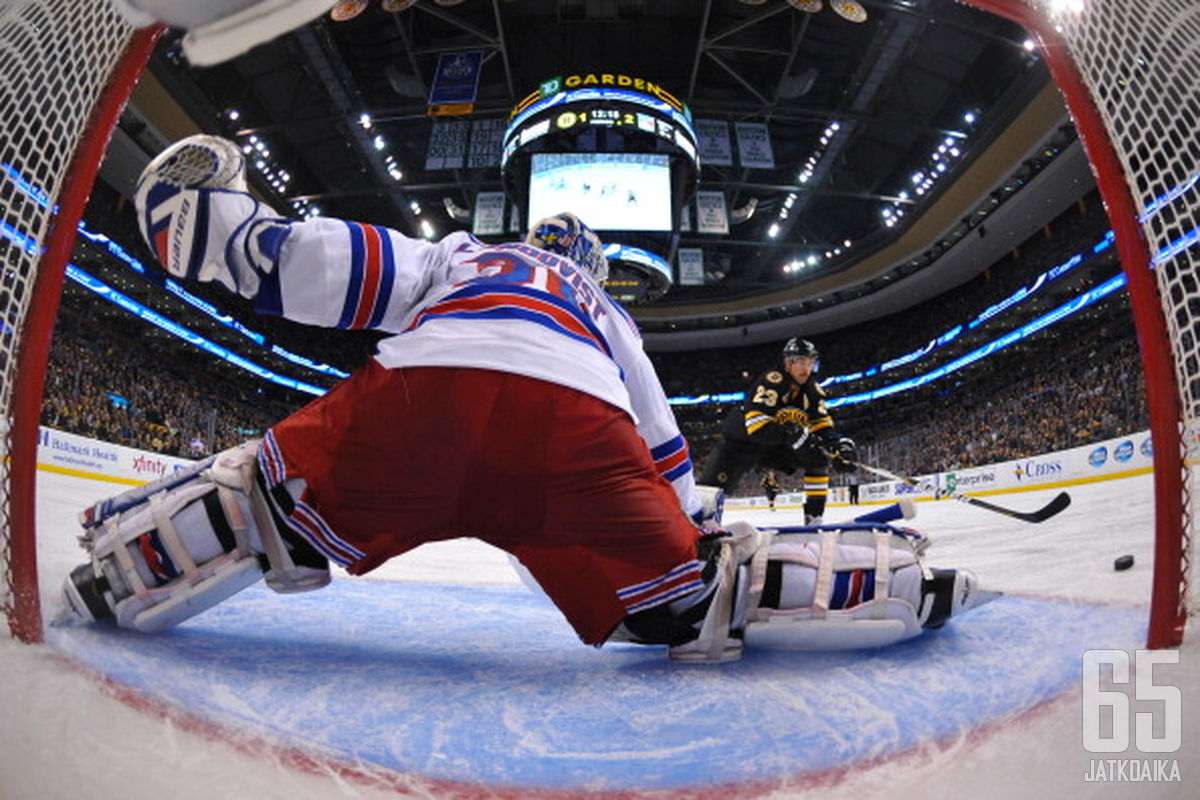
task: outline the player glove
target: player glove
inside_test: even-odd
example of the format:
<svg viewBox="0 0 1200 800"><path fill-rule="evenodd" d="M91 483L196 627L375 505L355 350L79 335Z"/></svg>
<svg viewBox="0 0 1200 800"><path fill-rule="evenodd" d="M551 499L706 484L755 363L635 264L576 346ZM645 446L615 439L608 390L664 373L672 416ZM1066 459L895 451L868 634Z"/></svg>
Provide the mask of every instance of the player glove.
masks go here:
<svg viewBox="0 0 1200 800"><path fill-rule="evenodd" d="M840 436L832 429L828 428L815 435L819 446L831 460L831 465L837 470L843 472L853 472L856 468L856 462L858 457L857 448L853 440L848 437Z"/></svg>

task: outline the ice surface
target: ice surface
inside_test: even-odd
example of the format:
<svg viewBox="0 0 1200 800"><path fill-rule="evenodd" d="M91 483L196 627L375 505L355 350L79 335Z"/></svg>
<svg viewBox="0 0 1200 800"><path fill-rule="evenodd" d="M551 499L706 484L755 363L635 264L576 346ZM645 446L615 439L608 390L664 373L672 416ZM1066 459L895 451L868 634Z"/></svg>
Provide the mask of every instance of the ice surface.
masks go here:
<svg viewBox="0 0 1200 800"><path fill-rule="evenodd" d="M471 539L420 548L365 578L339 580L324 592L285 598L256 587L162 638L75 628L50 632L51 646L30 647L1 641L0 798L146 797L297 798L522 794L516 787L541 787L539 794L692 788L704 793L790 797L815 787L828 797L911 797L963 793L970 797L1197 796L1200 741L1185 718L1180 783L1097 784L1083 781L1092 757L1082 749L1078 653L1087 647L1139 647L1144 633L1152 556L1151 480L1143 477L1070 488L1075 503L1054 520L1033 526L955 502L921 503L914 524L933 538L932 565L968 567L1009 595L954 622L941 632L873 654L751 654L739 664L717 667L671 666L661 650L623 646L594 650L579 644L555 611L522 587L503 554ZM80 560L73 515L89 501L114 493L110 485L44 473L40 476L39 523L44 602L50 612L62 577ZM1175 671L1157 668L1154 678L1183 688L1185 708L1200 682L1200 649L1189 643ZM798 511L742 512L755 525L797 524ZM1054 492L1033 492L988 498L1017 508L1036 508ZM1137 558L1132 571L1113 572L1112 559L1129 552ZM850 510L833 508L826 518L848 518ZM91 669L117 680L106 684Z"/></svg>

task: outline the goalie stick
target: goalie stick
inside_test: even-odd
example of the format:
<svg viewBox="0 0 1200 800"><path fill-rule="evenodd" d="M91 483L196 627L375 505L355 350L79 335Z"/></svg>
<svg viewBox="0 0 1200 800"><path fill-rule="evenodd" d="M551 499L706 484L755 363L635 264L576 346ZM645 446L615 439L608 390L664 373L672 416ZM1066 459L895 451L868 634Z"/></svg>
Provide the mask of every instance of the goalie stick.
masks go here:
<svg viewBox="0 0 1200 800"><path fill-rule="evenodd" d="M1040 523L1056 515L1068 507L1071 501L1068 492L1062 491L1041 508L1031 512L1022 512L996 505L980 499L951 491L940 490L930 482L896 474L884 469L857 462L857 466L867 471L888 479L902 482L917 488L933 491L962 502L1029 523Z"/></svg>

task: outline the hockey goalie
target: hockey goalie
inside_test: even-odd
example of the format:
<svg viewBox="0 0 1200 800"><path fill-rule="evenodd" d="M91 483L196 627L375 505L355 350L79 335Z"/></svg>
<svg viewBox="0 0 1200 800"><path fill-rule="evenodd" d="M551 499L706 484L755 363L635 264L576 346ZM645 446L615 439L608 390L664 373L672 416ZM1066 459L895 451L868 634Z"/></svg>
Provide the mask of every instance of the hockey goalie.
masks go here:
<svg viewBox="0 0 1200 800"><path fill-rule="evenodd" d="M632 319L601 287L609 269L598 236L566 212L534 224L523 242L490 245L456 232L433 244L378 226L328 218L298 221L280 217L246 191L242 153L232 142L200 135L175 144L151 163L140 179L134 198L142 235L171 276L216 284L253 300L256 310L316 326L384 332L373 359L331 390L252 440L174 475L95 504L81 515L89 560L67 576L60 622L101 620L152 634L176 625L259 580L282 593L315 590L329 583L331 563L359 575L423 543L471 535L513 554L587 644L621 641L666 645L675 660L718 662L738 658L744 646L808 649L881 646L914 636L988 599L969 572L928 570L921 562L922 537L883 518L771 532L744 525L716 526L717 497L698 495L688 451Z"/></svg>

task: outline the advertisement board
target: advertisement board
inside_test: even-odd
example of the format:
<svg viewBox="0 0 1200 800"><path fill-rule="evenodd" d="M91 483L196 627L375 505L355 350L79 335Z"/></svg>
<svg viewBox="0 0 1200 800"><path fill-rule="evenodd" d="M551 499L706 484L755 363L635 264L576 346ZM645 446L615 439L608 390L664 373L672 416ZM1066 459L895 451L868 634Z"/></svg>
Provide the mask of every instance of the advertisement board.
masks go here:
<svg viewBox="0 0 1200 800"><path fill-rule="evenodd" d="M905 496L925 501L950 492L974 496L1062 487L1147 473L1152 470L1153 444L1148 430L1074 448L984 466L932 474L910 476L927 486L917 487L899 481L879 481L860 485L860 504L887 503ZM844 487L831 488L830 501L843 504L847 499ZM765 504L765 497L744 498L746 507ZM735 498L726 500L727 506L738 507Z"/></svg>
<svg viewBox="0 0 1200 800"><path fill-rule="evenodd" d="M113 444L40 426L39 430L37 463L39 469L71 475L133 485L139 485L160 478L169 473L192 466L194 462L190 460Z"/></svg>

